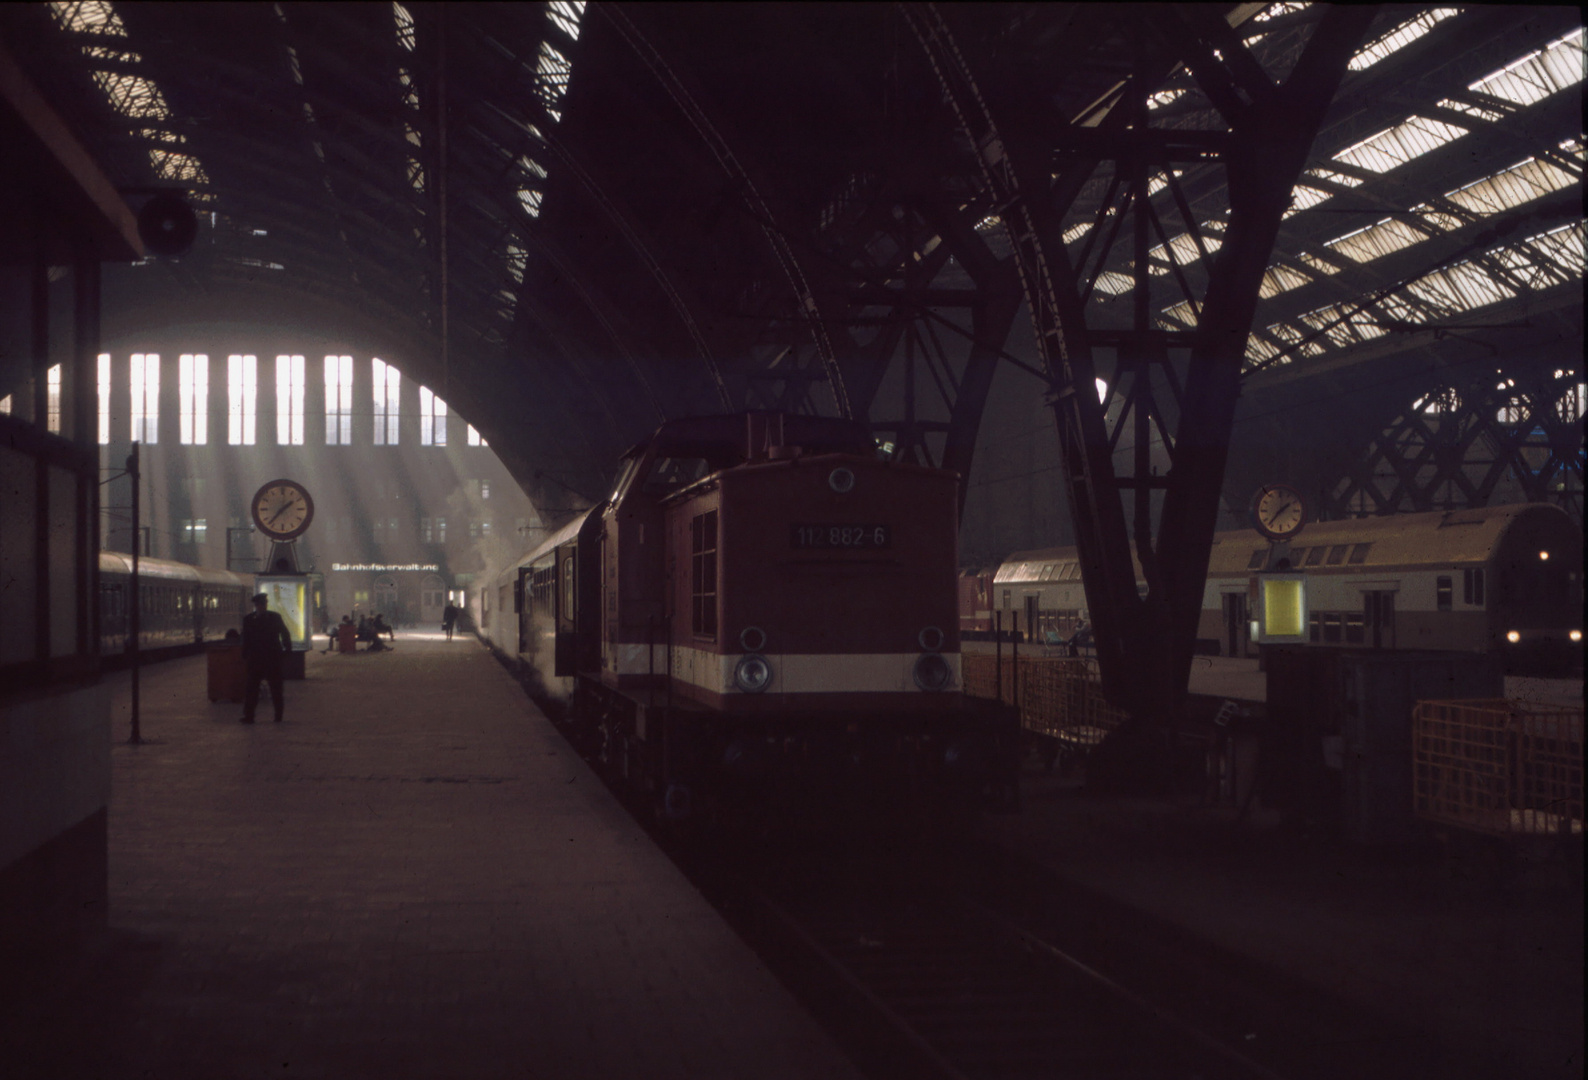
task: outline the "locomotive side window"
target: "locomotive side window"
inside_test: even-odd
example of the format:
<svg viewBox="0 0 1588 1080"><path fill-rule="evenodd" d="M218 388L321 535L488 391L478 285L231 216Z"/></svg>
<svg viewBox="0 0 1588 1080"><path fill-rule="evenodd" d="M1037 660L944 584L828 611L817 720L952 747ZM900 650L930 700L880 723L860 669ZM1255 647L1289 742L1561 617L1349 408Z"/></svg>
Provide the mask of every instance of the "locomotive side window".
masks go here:
<svg viewBox="0 0 1588 1080"><path fill-rule="evenodd" d="M1344 629L1345 643L1359 645L1365 642L1364 618L1362 612L1349 612L1344 615Z"/></svg>
<svg viewBox="0 0 1588 1080"><path fill-rule="evenodd" d="M716 586L717 570L716 562L718 521L718 512L714 510L691 518L692 629L695 635L715 639L717 631Z"/></svg>
<svg viewBox="0 0 1588 1080"><path fill-rule="evenodd" d="M1466 604L1474 606L1484 606L1484 568L1471 568L1464 570L1463 600Z"/></svg>
<svg viewBox="0 0 1588 1080"><path fill-rule="evenodd" d="M1436 611L1450 611L1453 607L1453 578L1446 576L1438 576L1436 580Z"/></svg>

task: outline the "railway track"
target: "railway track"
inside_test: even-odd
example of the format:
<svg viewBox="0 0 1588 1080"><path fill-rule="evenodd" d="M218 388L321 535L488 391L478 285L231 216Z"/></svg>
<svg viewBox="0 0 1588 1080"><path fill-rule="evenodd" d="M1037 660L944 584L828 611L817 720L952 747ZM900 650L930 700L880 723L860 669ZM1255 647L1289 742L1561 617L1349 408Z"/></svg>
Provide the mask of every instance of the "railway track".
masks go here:
<svg viewBox="0 0 1588 1080"><path fill-rule="evenodd" d="M941 1080L1021 1080L1058 1077L1278 1080L1280 1075L1214 1036L1137 995L1002 913L904 875L887 882L875 876L858 890L794 889L740 879L733 907L755 924L751 933L783 959L783 974L799 987L873 1077L932 1077Z"/></svg>

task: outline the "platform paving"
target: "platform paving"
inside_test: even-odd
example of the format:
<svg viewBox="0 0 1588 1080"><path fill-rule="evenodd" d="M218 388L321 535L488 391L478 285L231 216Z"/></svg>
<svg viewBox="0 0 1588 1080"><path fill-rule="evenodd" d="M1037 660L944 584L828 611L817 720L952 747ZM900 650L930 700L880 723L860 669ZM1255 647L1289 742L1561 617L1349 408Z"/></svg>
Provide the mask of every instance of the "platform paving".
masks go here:
<svg viewBox="0 0 1588 1080"><path fill-rule="evenodd" d="M846 1058L650 841L476 640L400 635L393 653L309 656L306 681L287 683L285 723L240 724L241 706L207 701L203 656L160 665L142 674L144 746L128 746L127 676L118 681L110 817L110 940L73 967L40 979L36 995L12 994L0 1025L5 1077L408 1078L849 1078L858 1076Z"/></svg>

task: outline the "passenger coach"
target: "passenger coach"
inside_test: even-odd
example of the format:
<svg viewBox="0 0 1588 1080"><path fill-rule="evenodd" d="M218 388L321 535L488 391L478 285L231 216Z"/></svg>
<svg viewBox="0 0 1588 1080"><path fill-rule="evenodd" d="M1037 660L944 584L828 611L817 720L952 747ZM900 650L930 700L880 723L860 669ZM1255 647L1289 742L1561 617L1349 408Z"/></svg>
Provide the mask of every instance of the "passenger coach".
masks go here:
<svg viewBox="0 0 1588 1080"><path fill-rule="evenodd" d="M1261 643L1276 643L1368 648L1450 650L1497 654L1509 670L1562 674L1582 668L1583 540L1581 529L1560 508L1538 503L1309 523L1291 543L1272 543L1251 529L1218 533L1212 547L1198 635L1201 652L1230 656L1255 656ZM992 602L1007 629L1018 615L1022 629L1035 627L1037 639L1067 636L1088 619L1077 549L1066 547L1014 553L998 568L992 583ZM1277 582L1286 582L1287 602L1274 610L1288 625L1269 624L1264 596ZM961 619L985 622L990 614L962 606Z"/></svg>

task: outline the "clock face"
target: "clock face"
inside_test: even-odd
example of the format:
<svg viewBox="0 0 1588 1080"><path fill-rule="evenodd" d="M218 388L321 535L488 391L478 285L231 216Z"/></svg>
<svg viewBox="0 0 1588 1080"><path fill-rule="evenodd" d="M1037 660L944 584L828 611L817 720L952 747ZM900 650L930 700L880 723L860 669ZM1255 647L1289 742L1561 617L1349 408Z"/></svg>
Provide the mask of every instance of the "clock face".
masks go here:
<svg viewBox="0 0 1588 1080"><path fill-rule="evenodd" d="M1291 538L1300 531L1306 520L1305 505L1300 493L1285 485L1266 485L1258 494L1254 504L1253 516L1256 530L1270 539L1279 540Z"/></svg>
<svg viewBox="0 0 1588 1080"><path fill-rule="evenodd" d="M291 480L279 479L268 482L259 489L253 500L253 518L259 529L276 541L293 539L306 531L313 518L314 509L312 500L303 486Z"/></svg>

